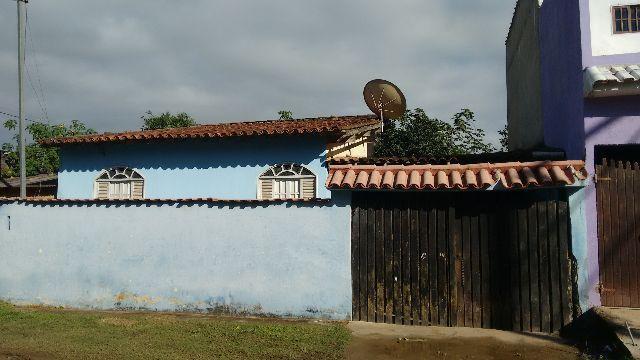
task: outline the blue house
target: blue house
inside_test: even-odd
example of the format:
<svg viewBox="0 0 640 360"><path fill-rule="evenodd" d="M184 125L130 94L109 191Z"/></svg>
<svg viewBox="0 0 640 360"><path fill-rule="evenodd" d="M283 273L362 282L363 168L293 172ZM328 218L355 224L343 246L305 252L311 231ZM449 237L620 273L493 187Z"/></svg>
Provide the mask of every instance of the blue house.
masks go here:
<svg viewBox="0 0 640 360"><path fill-rule="evenodd" d="M578 271L584 268L585 259L574 256L583 244L578 234L582 207L571 205L571 195L583 187L587 178L584 161L549 160L536 154L486 154L452 159L371 159L371 138L379 131L380 121L371 115L206 125L175 129L104 134L46 140L41 144L61 148L58 197L54 199L0 199L0 247L5 258L0 264L0 298L17 304L40 304L78 308L158 310L347 319L414 325L485 327L525 331L554 332L570 322L583 301L574 302L584 280L574 274L572 263L576 258Z"/></svg>
<svg viewBox="0 0 640 360"><path fill-rule="evenodd" d="M190 128L105 134L47 140L43 144L61 148L58 197L50 200L0 202L2 250L6 257L0 268L0 297L15 303L110 309L135 309L263 314L341 319L351 318L350 211L348 193L332 194L324 185L328 172L327 158L344 156L366 156L370 149L369 136L378 129L379 121L372 116L349 116L285 121L266 121L195 126Z"/></svg>

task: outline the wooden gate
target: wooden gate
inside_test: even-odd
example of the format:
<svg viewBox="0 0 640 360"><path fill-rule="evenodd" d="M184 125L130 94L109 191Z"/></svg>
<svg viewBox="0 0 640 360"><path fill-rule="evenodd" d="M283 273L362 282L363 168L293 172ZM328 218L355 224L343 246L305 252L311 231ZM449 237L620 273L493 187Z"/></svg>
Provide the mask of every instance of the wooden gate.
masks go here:
<svg viewBox="0 0 640 360"><path fill-rule="evenodd" d="M634 157L634 151L620 152L621 148L609 149L600 150L601 161L596 167L596 181L598 212L598 222L600 285L601 300L604 306L629 307L640 307L640 186L640 169L637 162L632 162L629 157Z"/></svg>
<svg viewBox="0 0 640 360"><path fill-rule="evenodd" d="M521 331L555 332L572 319L573 311L567 194L561 190L541 190L535 191L500 193L461 192L433 193L385 193L357 192L353 193L352 239L353 320L411 325L427 325L494 328Z"/></svg>

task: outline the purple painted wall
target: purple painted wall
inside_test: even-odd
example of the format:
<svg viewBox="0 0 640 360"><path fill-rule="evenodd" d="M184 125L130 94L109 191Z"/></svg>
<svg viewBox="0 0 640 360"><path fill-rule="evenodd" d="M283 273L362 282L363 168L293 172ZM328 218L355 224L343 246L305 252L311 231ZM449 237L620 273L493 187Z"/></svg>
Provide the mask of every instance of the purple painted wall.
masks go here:
<svg viewBox="0 0 640 360"><path fill-rule="evenodd" d="M544 122L544 139L547 146L562 148L567 152L567 156L572 159L582 159L584 155L584 138L583 129L581 125L583 120L582 77L582 61L579 0L547 0L542 3L540 10L540 41L542 92L542 111Z"/></svg>
<svg viewBox="0 0 640 360"><path fill-rule="evenodd" d="M586 160L587 168L590 174L595 174L594 148L598 145L629 144L640 144L640 97L618 97L617 98L585 99L585 116ZM600 296L597 290L599 277L597 222L597 212L595 183L592 183L585 189L586 193L585 202L587 218L588 253L589 263L589 301L594 306L600 305Z"/></svg>

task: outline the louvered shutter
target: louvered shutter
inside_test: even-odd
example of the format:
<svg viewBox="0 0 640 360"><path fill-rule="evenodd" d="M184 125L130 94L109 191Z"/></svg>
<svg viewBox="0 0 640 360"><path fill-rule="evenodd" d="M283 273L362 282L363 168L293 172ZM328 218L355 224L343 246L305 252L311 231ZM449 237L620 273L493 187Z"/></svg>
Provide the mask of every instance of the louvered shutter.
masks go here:
<svg viewBox="0 0 640 360"><path fill-rule="evenodd" d="M108 199L109 197L109 183L107 182L97 182L96 185L96 198L99 199Z"/></svg>
<svg viewBox="0 0 640 360"><path fill-rule="evenodd" d="M268 200L273 198L273 185L274 181L270 179L262 179L258 181L260 182L260 194L259 198L263 200Z"/></svg>
<svg viewBox="0 0 640 360"><path fill-rule="evenodd" d="M315 178L314 178L308 177L310 178L303 178L301 179L302 189L302 198L307 199L311 199L316 197L316 191L315 186L316 188L316 182Z"/></svg>
<svg viewBox="0 0 640 360"><path fill-rule="evenodd" d="M140 180L134 180L136 181L132 181L131 198L132 199L143 199L144 195L144 181Z"/></svg>

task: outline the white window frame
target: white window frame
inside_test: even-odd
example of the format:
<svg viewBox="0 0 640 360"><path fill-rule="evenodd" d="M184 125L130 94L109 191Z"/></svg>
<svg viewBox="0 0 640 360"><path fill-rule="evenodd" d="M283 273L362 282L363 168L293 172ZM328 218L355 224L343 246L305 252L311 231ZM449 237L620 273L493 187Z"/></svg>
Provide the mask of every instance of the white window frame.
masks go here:
<svg viewBox="0 0 640 360"><path fill-rule="evenodd" d="M125 200L133 198L134 182L138 181L142 182L142 198L145 198L146 186L146 181L144 177L140 172L133 168L125 166L114 166L103 170L95 179L93 187L93 198L98 200L99 183L109 183L109 191L108 200ZM111 185L120 184L123 183L129 183L129 193L128 197L112 197L110 191ZM123 175L127 177L123 178L113 178L110 172L115 172L115 176ZM104 179L106 174L108 178Z"/></svg>
<svg viewBox="0 0 640 360"><path fill-rule="evenodd" d="M304 199L303 182L304 179L313 179L314 183L314 194L313 198L317 197L317 183L318 185L317 177L314 172L313 172L305 166L298 163L290 162L271 166L258 177L257 186L257 199L263 199L262 189L261 185L263 181L272 181L272 193L271 200L287 200ZM298 189L299 197L295 198L286 197L284 198L274 196L276 187L278 180L283 181L298 181ZM300 172L293 171L293 167L300 167ZM283 167L282 171L276 173L276 168ZM280 175L284 173L293 173L290 175ZM270 172L274 175L265 175Z"/></svg>

